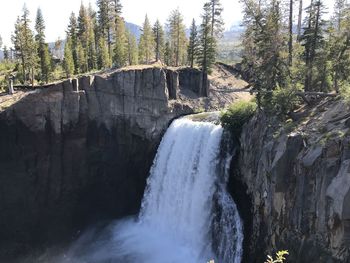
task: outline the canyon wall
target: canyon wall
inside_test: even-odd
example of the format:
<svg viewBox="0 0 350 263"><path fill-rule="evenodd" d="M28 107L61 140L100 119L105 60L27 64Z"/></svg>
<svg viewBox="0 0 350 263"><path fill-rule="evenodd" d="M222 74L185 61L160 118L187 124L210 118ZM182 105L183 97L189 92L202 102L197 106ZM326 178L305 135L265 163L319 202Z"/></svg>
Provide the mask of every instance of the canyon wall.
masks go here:
<svg viewBox="0 0 350 263"><path fill-rule="evenodd" d="M316 107L312 107L304 112L304 116L300 121L279 123L276 118L258 114L244 127L241 137L241 146L238 157L233 164L230 186L245 221L246 241L245 262L264 262L265 255L274 253L279 250L289 250L288 262L350 262L350 123L349 106L338 100L325 100Z"/></svg>
<svg viewBox="0 0 350 263"><path fill-rule="evenodd" d="M169 99L169 91L175 98L178 87L178 76L167 81L165 69L153 67L147 68L121 70L101 75L83 77L54 84L24 93L20 99L2 109L0 113L0 209L0 252L2 256L24 253L31 248L29 244L55 242L72 237L72 233L78 233L87 225L97 220L116 218L137 213L139 208L149 170L162 135L173 118L193 112L191 107Z"/></svg>

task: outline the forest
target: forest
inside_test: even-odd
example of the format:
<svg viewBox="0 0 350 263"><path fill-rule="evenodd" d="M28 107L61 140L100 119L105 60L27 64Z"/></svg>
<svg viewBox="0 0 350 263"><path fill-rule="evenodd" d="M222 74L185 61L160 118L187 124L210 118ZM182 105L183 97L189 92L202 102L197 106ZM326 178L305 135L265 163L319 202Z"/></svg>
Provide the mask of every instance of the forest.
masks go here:
<svg viewBox="0 0 350 263"><path fill-rule="evenodd" d="M188 65L192 67L199 66L204 72L208 72L215 60L217 45L217 40L223 32L222 7L219 0L211 0L204 4L201 23L197 26L196 21L193 20L188 37L183 17L178 8L172 11L169 16L166 25L162 25L158 20L152 26L146 14L142 27L139 41L135 35L126 28L122 12L122 3L118 0L97 0L97 10L93 9L91 4L87 7L82 3L77 16L73 11L68 21L66 40L57 40L51 49L45 39L45 23L41 9L37 10L35 22L35 31L31 31L31 22L29 18L29 10L24 5L22 14L18 18L14 26L14 32L12 37L13 51L9 52L9 47L3 46L4 60L1 64L1 70L8 74L16 73L15 80L23 84L41 84L85 73L140 64L148 64L157 62L174 67ZM59 57L60 51L64 47L63 57ZM6 86L5 78L1 86Z"/></svg>
<svg viewBox="0 0 350 263"><path fill-rule="evenodd" d="M223 8L219 0L210 0L204 4L199 25L193 18L192 24L187 26L179 9L173 10L164 25L157 20L152 26L146 14L139 39L127 29L123 15L123 7L120 0L97 0L97 11L91 5L87 6L81 5L78 15L72 12L68 22L66 40L57 40L51 48L45 40L45 23L41 9L37 10L34 31L31 30L31 23L28 9L24 6L23 11L16 21L12 38L13 49L10 53L8 46L3 47L4 60L0 64L0 81L3 88L7 85L6 77L15 74L15 82L29 85L42 84L77 75L133 65L159 63L164 66L177 67L181 66L198 67L205 74L210 73L212 66L218 58L218 43L223 34L224 24L222 17ZM244 17L242 24L244 31L241 36L239 49L241 62L234 66L240 69L242 76L249 84L256 96L259 108L287 113L301 101L310 103L304 92L324 95L333 92L342 94L344 98L349 98L350 32L350 7L345 0L336 0L332 13L326 16L327 10L322 0L313 0L305 7L302 0L266 0L262 1L252 0L241 0Z"/></svg>

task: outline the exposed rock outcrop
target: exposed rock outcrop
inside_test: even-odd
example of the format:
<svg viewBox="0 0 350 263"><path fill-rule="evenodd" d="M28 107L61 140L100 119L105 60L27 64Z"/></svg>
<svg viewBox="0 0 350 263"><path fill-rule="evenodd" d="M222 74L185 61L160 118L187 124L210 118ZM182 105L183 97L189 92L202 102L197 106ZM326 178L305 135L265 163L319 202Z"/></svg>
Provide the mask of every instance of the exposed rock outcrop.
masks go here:
<svg viewBox="0 0 350 263"><path fill-rule="evenodd" d="M256 116L244 127L241 139L241 148L238 163L232 178L247 189L239 198L240 206L252 207L243 217L251 222L251 229L246 229L249 233L249 241L246 258L246 262L263 262L264 255L273 253L281 249L288 249L290 253L289 262L350 262L350 135L348 123L349 119L349 107L340 101L327 100L316 108L308 111L307 117L297 123L287 123L280 125L272 119L260 114Z"/></svg>
<svg viewBox="0 0 350 263"><path fill-rule="evenodd" d="M205 108L209 110L215 107L219 108L230 104L236 97L232 96L219 104L215 100L196 100L203 95L194 93L201 88L190 85L200 85L200 80L195 79L198 74L186 73L186 69L165 69L158 67L139 66L92 76L88 76L49 85L33 90L17 90L14 95L0 95L0 261L9 262L15 255L24 254L38 244L48 244L66 240L92 222L134 214L138 212L148 173L162 135L172 119ZM190 88L191 94L197 98L183 96L180 100L177 95ZM189 74L190 79L186 86L180 87L179 78L183 79ZM209 101L211 106L207 107Z"/></svg>

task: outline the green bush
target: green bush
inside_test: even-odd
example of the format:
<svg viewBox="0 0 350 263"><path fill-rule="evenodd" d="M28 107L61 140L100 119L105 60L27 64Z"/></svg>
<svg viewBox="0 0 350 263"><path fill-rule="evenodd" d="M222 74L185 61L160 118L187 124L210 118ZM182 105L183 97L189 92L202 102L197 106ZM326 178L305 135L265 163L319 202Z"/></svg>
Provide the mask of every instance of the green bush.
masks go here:
<svg viewBox="0 0 350 263"><path fill-rule="evenodd" d="M282 88L278 87L269 94L262 97L261 104L262 107L266 113L280 116L284 116L293 111L301 102L301 98L295 94L300 91L300 87L286 86L288 87Z"/></svg>
<svg viewBox="0 0 350 263"><path fill-rule="evenodd" d="M349 85L345 85L341 87L340 90L340 95L343 100L347 103L350 104L350 87Z"/></svg>
<svg viewBox="0 0 350 263"><path fill-rule="evenodd" d="M231 132L235 137L239 137L241 133L242 129L242 126L253 116L256 111L257 107L256 103L252 101L239 101L235 103L234 103L221 115L221 119L220 119L223 127Z"/></svg>
<svg viewBox="0 0 350 263"><path fill-rule="evenodd" d="M265 263L281 263L285 262L286 258L285 257L286 255L290 255L289 254L288 250L281 250L276 253L276 257L275 259L269 255L267 257L267 261L266 259Z"/></svg>

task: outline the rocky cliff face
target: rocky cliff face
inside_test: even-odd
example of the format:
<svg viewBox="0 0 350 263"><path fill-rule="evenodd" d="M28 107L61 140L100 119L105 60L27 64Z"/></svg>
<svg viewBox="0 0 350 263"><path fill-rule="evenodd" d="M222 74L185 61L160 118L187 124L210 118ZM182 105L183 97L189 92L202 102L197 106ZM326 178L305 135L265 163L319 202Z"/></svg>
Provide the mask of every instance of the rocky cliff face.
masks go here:
<svg viewBox="0 0 350 263"><path fill-rule="evenodd" d="M114 218L137 213L139 208L149 170L159 142L171 119L196 110L176 102L169 103L169 99L166 72L160 68L118 70L109 74L83 77L21 94L16 101L8 105L3 101L0 116L0 237L1 256L26 252L24 244L31 244L62 240L95 220ZM176 94L177 83L170 83L173 90Z"/></svg>
<svg viewBox="0 0 350 263"><path fill-rule="evenodd" d="M326 100L317 107L306 111L306 117L296 123L289 123L279 124L272 119L262 115L254 117L244 128L241 138L241 147L239 157L235 164L236 168L232 173L231 182L232 189L236 191L236 199L246 223L246 247L245 258L246 262L263 262L265 254L271 254L281 249L286 249L290 250L289 262L350 262L350 122L349 107L339 101Z"/></svg>

